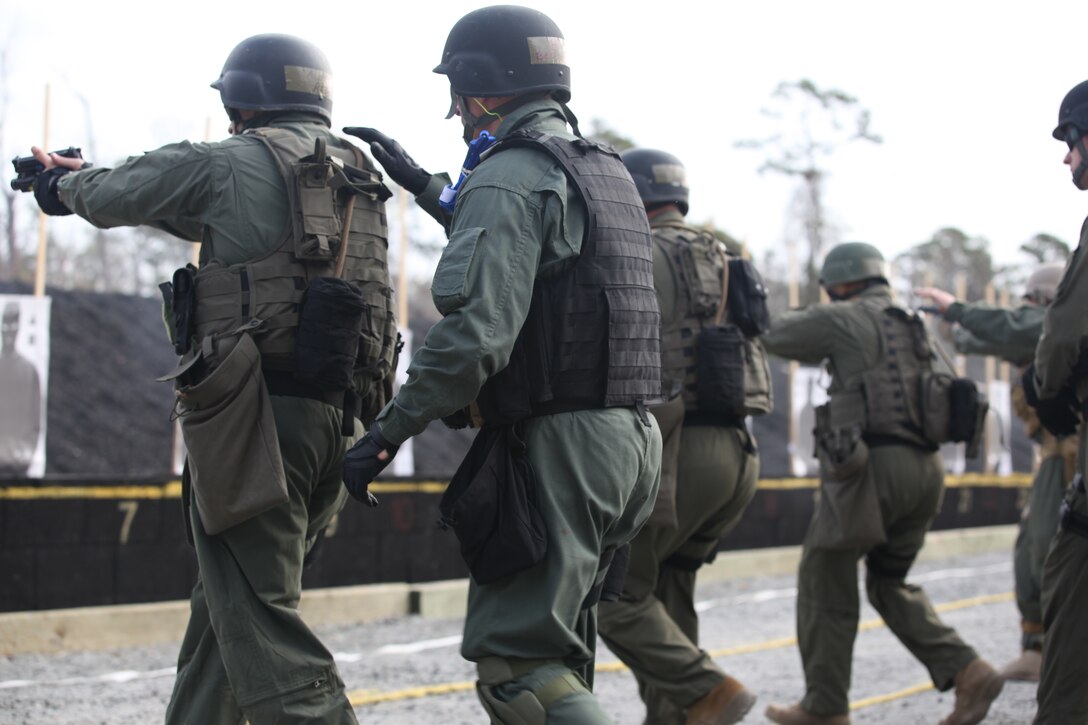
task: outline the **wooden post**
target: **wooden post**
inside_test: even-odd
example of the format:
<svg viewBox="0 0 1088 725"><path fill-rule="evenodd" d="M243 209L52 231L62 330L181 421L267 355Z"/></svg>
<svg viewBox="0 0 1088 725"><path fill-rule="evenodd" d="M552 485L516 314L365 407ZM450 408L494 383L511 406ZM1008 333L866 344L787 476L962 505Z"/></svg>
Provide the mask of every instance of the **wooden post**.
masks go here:
<svg viewBox="0 0 1088 725"><path fill-rule="evenodd" d="M998 378L1006 383L1010 383L1010 364L1006 361L1002 360L999 364L998 369ZM1001 289L999 296L999 305L1004 308L1008 308L1010 301L1010 296L1008 288L1006 287Z"/></svg>
<svg viewBox="0 0 1088 725"><path fill-rule="evenodd" d="M788 389L790 393L789 403L788 428L788 448L791 452L791 463L790 470L793 471L792 459L798 445L799 433L799 415L795 414L793 396L794 382L800 364L795 360L790 360L788 368ZM791 239L787 242L788 260L788 305L791 309L797 307L799 303L799 268L795 241Z"/></svg>
<svg viewBox="0 0 1088 725"><path fill-rule="evenodd" d="M39 232L34 293L37 298L45 295L48 229L48 216L43 212L39 211ZM49 153L50 101L50 86L47 82L45 89L43 132L42 148L45 152Z"/></svg>
<svg viewBox="0 0 1088 725"><path fill-rule="evenodd" d="M397 315L397 321L398 327L405 329L409 328L408 278L407 274L408 268L409 238L407 229L408 217L408 192L400 188L397 195L398 208L399 252L400 261L398 270L397 293L398 300Z"/></svg>
<svg viewBox="0 0 1088 725"><path fill-rule="evenodd" d="M955 289L954 293L957 299L966 303L967 285L966 275L962 272L957 272L955 279ZM962 355L956 355L955 360L957 376L966 377L966 358Z"/></svg>

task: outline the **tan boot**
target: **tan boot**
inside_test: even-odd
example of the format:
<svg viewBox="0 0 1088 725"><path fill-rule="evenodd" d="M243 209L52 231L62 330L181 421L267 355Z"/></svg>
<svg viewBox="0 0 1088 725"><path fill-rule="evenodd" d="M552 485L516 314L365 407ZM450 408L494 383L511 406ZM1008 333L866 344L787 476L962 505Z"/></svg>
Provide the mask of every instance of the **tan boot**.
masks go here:
<svg viewBox="0 0 1088 725"><path fill-rule="evenodd" d="M1000 675L984 659L976 658L954 676L955 691L955 704L953 712L946 718L939 725L974 725L984 719L992 702L1001 692L1004 682Z"/></svg>
<svg viewBox="0 0 1088 725"><path fill-rule="evenodd" d="M848 714L824 716L812 714L806 711L797 703L789 706L772 704L765 710L765 717L781 725L849 725L850 721Z"/></svg>
<svg viewBox="0 0 1088 725"><path fill-rule="evenodd" d="M999 673L1004 680L1012 681L1039 682L1041 669L1041 651L1033 649L1025 649L1019 656L1002 667Z"/></svg>
<svg viewBox="0 0 1088 725"><path fill-rule="evenodd" d="M730 725L741 721L757 700L755 695L734 678L727 676L723 681L687 709L686 725Z"/></svg>

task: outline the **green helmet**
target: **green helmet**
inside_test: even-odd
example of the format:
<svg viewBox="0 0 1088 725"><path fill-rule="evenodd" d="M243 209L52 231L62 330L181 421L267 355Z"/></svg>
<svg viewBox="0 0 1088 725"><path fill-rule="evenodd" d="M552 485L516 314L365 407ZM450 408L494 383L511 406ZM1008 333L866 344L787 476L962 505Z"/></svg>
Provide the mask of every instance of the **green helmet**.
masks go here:
<svg viewBox="0 0 1088 725"><path fill-rule="evenodd" d="M1049 305L1054 299L1059 284L1064 274L1065 268L1065 263L1048 263L1040 266L1030 275L1026 283L1023 298L1041 306Z"/></svg>
<svg viewBox="0 0 1088 725"><path fill-rule="evenodd" d="M831 249L825 257L820 274L820 284L826 288L839 284L872 279L886 280L885 260L879 249L870 244L862 242L850 242L840 244Z"/></svg>
<svg viewBox="0 0 1088 725"><path fill-rule="evenodd" d="M280 34L264 34L250 37L237 44L225 62L220 76L210 86L219 91L224 107L257 111L298 110L316 113L327 122L331 122L332 98L331 84L332 80L331 67L324 53L315 45L297 37Z"/></svg>

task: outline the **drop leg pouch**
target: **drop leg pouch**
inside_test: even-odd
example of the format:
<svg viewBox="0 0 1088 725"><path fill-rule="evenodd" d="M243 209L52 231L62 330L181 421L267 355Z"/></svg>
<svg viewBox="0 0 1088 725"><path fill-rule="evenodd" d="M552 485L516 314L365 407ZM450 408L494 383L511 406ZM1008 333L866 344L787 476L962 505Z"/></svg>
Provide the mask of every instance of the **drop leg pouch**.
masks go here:
<svg viewBox="0 0 1088 725"><path fill-rule="evenodd" d="M817 454L820 464L820 496L809 534L809 542L813 547L836 549L856 549L867 550L886 540L876 483L868 466L869 452L867 444L858 437L851 451L839 460L831 455L821 441L817 443Z"/></svg>
<svg viewBox="0 0 1088 725"><path fill-rule="evenodd" d="M535 474L517 424L489 425L481 429L442 497L439 505L442 528L452 528L459 541L462 555L476 584L484 585L532 567L543 560L547 546L545 523L537 504Z"/></svg>
<svg viewBox="0 0 1088 725"><path fill-rule="evenodd" d="M188 452L188 466L195 504L206 532L212 536L288 500L285 476L270 399L261 373L260 356L255 343L248 334L243 334L229 355L206 377L194 385L177 387L178 411L181 429Z"/></svg>

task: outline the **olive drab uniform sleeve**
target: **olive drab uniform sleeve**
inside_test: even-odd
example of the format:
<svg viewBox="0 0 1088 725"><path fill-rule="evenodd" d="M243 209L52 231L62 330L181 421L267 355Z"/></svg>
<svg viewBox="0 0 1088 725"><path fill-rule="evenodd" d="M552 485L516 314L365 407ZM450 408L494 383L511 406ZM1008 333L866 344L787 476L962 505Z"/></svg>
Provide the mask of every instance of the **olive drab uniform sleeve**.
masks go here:
<svg viewBox="0 0 1088 725"><path fill-rule="evenodd" d="M772 354L806 363L816 364L831 356L842 343L848 333L842 316L838 314L834 303L813 305L802 309L791 310L775 317L768 332L764 333L760 338L766 350Z"/></svg>
<svg viewBox="0 0 1088 725"><path fill-rule="evenodd" d="M949 307L944 316L948 320L959 324L955 334L956 351L965 354L993 355L1018 365L1026 365L1033 357L1042 329L1046 308L1034 305L1025 305L1015 308L996 307L983 303L955 303Z"/></svg>
<svg viewBox="0 0 1088 725"><path fill-rule="evenodd" d="M1086 249L1088 242L1088 218L1081 229L1080 243L1071 258L1056 293L1053 303L1048 307L1035 358L1035 372L1039 398L1046 399L1055 397L1072 375L1088 339L1088 315L1084 315L1088 307L1088 261ZM1079 395L1083 400L1088 377L1084 377L1076 387Z"/></svg>

